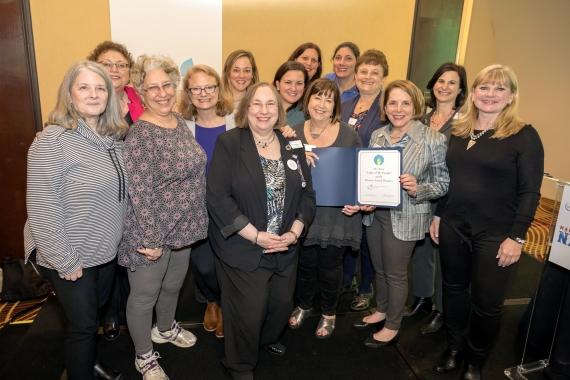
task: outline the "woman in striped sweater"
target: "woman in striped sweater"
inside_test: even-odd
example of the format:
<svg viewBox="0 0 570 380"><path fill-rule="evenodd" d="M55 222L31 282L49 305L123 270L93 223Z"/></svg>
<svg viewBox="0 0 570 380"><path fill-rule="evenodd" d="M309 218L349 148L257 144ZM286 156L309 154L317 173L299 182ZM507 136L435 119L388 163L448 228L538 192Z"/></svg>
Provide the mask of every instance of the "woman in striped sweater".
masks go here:
<svg viewBox="0 0 570 380"><path fill-rule="evenodd" d="M96 363L96 336L99 325L99 310L107 301L113 280L115 268L114 261L121 238L126 212L127 185L122 155L122 140L129 127L122 117L110 77L101 66L93 62L78 62L69 69L59 89L56 108L49 115L47 129L33 142L28 155L27 205L29 221L25 229L26 259L34 255L45 276L55 291L65 313L66 325L65 363L69 379L88 379L94 376L112 379L121 379L122 375Z"/></svg>

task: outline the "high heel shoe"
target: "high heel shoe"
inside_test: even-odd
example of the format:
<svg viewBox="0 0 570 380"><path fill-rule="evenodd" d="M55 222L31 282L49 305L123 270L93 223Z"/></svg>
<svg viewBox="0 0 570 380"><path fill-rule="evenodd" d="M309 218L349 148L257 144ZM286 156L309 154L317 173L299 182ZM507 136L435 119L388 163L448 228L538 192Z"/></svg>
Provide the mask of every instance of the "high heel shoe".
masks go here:
<svg viewBox="0 0 570 380"><path fill-rule="evenodd" d="M352 326L355 328L360 329L364 329L368 327L376 327L380 329L383 328L386 319L385 318L377 322L364 322L364 317L360 319L353 322Z"/></svg>
<svg viewBox="0 0 570 380"><path fill-rule="evenodd" d="M325 318L325 316L321 316L321 318L315 331L315 336L319 339L326 339L330 338L335 328L336 321L336 317L334 318ZM326 335L319 335L318 332L320 329L324 329L327 333Z"/></svg>
<svg viewBox="0 0 570 380"><path fill-rule="evenodd" d="M374 334L372 334L365 340L364 344L369 347L374 348L378 348L387 346L391 345L395 343L399 340L400 336L399 330L398 332L391 340L387 341L379 341L374 338Z"/></svg>
<svg viewBox="0 0 570 380"><path fill-rule="evenodd" d="M289 321L289 327L293 329L297 329L297 328L301 327L304 322L312 313L312 308L308 309L309 310L304 310L299 307L296 307L293 311L290 318L295 320L295 324L291 324L291 321Z"/></svg>
<svg viewBox="0 0 570 380"><path fill-rule="evenodd" d="M421 312L425 312L427 313L431 312L433 303L430 297L416 297L414 303L410 306L406 306L404 310L403 317L413 317Z"/></svg>

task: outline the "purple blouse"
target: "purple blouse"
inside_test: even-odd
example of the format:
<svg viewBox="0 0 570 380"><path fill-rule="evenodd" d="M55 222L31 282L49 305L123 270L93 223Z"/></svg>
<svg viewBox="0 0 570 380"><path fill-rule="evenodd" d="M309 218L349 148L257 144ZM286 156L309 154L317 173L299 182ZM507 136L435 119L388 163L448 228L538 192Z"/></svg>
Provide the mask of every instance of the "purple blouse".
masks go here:
<svg viewBox="0 0 570 380"><path fill-rule="evenodd" d="M195 139L182 117L176 116L179 124L173 129L168 129L140 119L132 125L125 140L123 153L129 184L129 202L123 236L118 252L119 264L132 270L153 265L161 260L150 261L136 250L141 247L154 248L166 246L175 250L207 237L208 217L206 207L206 186L205 173L207 157L204 151Z"/></svg>

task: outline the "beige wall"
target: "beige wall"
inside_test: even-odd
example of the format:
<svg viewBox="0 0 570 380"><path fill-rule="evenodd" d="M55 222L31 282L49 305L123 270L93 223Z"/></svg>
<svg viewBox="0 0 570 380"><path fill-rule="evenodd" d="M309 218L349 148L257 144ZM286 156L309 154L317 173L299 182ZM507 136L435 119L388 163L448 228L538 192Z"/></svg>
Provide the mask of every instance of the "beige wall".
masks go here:
<svg viewBox="0 0 570 380"><path fill-rule="evenodd" d="M55 106L58 87L67 70L74 62L85 59L89 52L99 43L110 38L110 20L108 0L93 0L89 1L67 0L30 0L33 31L42 113L42 120L46 121L49 113Z"/></svg>
<svg viewBox="0 0 570 380"><path fill-rule="evenodd" d="M520 114L526 122L531 123L538 130L545 148L545 171L562 180L570 181L569 149L570 131L565 117L570 97L570 71L568 65L570 58L570 24L567 19L570 14L570 0L475 0L465 62L469 82L485 66L495 63L506 64L513 68L519 80L520 96ZM552 182L542 188L543 194L553 199Z"/></svg>
<svg viewBox="0 0 570 380"><path fill-rule="evenodd" d="M323 74L332 71L331 57L337 44L346 41L351 41L357 44L362 51L372 48L380 49L386 54L390 70L389 81L406 77L415 3L414 0L297 0L223 0L223 18L222 55L224 60L233 51L239 49L250 50L254 55L263 81L271 81L277 69L300 44L311 41L317 44L323 52Z"/></svg>

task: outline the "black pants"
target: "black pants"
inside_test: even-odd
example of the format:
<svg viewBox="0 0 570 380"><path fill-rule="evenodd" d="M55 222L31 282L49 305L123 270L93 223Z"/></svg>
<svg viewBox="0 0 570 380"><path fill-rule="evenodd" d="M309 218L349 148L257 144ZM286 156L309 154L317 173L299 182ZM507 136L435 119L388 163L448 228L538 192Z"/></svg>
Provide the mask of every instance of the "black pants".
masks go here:
<svg viewBox="0 0 570 380"><path fill-rule="evenodd" d="M216 257L215 263L221 290L222 312L224 328L225 342L223 364L234 378L252 378L252 372L258 362L259 347L277 342L280 335L287 324L288 319L293 309L293 298L297 264L294 262L280 272L276 267L270 268L260 267L250 272L231 267Z"/></svg>
<svg viewBox="0 0 570 380"><path fill-rule="evenodd" d="M499 330L502 316L503 305L509 285L516 272L517 264L504 267L499 266L497 256L500 245L508 236L504 234L494 234L474 229L467 223L442 219L440 225L440 254L443 282L443 304L449 349L466 352L466 359L470 364L482 365L487 357Z"/></svg>
<svg viewBox="0 0 570 380"><path fill-rule="evenodd" d="M43 267L42 271L56 293L57 298L63 308L66 319L66 336L64 352L64 357L67 373L71 380L93 379L93 369L96 359L96 340L100 317L100 310L107 302L111 289L116 265L115 260L103 265L83 269L83 276L74 282L61 279L57 271Z"/></svg>
<svg viewBox="0 0 570 380"><path fill-rule="evenodd" d="M106 306L106 310L104 312L104 322L105 324L114 322L119 323L119 318L120 310L126 311L127 302L130 292L130 287L126 267L116 266L116 269L113 284L108 302Z"/></svg>
<svg viewBox="0 0 570 380"><path fill-rule="evenodd" d="M201 240L192 245L191 261L192 261L195 278L197 285L204 295L207 301L220 303L221 298L220 291L220 287L217 279L214 255L213 249L208 238Z"/></svg>
<svg viewBox="0 0 570 380"><path fill-rule="evenodd" d="M314 244L314 246L301 246L299 256L297 282L297 295L300 309L309 310L312 306L316 291L317 276L320 282L322 302L321 306L323 315L330 316L335 316L339 299L343 276L342 259L344 253L347 247L339 247L328 245L326 249Z"/></svg>

